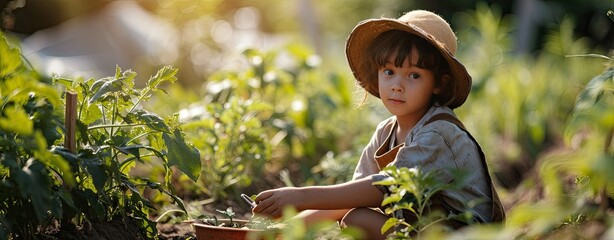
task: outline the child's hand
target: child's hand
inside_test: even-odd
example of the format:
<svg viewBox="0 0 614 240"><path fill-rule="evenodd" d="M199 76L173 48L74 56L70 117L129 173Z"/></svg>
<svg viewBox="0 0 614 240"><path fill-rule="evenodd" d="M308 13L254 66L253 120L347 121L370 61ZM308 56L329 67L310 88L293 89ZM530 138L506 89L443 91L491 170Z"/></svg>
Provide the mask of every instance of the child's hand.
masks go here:
<svg viewBox="0 0 614 240"><path fill-rule="evenodd" d="M256 214L268 216L274 218L280 218L282 215L285 206L295 206L302 201L305 201L304 195L303 197L299 188L289 187L285 187L281 188L264 191L259 194L258 195L255 200L257 206L252 209L253 213Z"/></svg>

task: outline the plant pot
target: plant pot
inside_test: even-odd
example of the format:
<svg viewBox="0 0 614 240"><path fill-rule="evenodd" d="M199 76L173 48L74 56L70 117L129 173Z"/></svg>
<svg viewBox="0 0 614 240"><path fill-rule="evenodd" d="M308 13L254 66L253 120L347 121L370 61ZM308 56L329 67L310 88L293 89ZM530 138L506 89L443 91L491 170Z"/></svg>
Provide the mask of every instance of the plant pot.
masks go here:
<svg viewBox="0 0 614 240"><path fill-rule="evenodd" d="M267 231L259 229L237 228L230 227L218 226L209 225L205 223L193 223L196 234L197 240L233 240L256 239L267 239L267 235L272 237L268 238L269 239L275 239L275 234L271 231ZM249 222L246 220L233 220L233 221L244 225ZM217 220L221 223L226 223L231 222L227 219Z"/></svg>

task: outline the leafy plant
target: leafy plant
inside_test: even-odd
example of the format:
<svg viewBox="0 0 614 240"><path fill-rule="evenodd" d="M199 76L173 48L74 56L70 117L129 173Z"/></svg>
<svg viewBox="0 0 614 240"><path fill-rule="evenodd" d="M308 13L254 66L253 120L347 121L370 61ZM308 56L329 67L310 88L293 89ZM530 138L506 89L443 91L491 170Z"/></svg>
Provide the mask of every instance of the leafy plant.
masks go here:
<svg viewBox="0 0 614 240"><path fill-rule="evenodd" d="M611 228L611 221L609 201L614 195L614 191L611 186L614 181L611 176L611 171L614 167L614 158L612 148L612 132L614 128L614 114L612 110L614 105L614 70L612 66L612 58L601 55L590 55L608 60L605 71L591 80L578 95L573 112L570 116L565 133L567 144L572 148L549 154L543 158L539 170L540 176L538 180L543 184L543 200L534 204L527 203L517 204L508 216L506 228L508 233L515 232L524 238L556 238L557 234L562 234L579 238L588 238L599 237L593 232L588 233L579 226L591 222L601 224L606 230Z"/></svg>
<svg viewBox="0 0 614 240"><path fill-rule="evenodd" d="M175 195L171 183L171 166L176 166L195 182L200 175L200 152L185 141L176 115L164 119L149 111L139 108L140 103L149 99L154 91L162 91L161 84L174 82L177 69L170 67L161 68L157 74L149 79L145 88L139 91L134 89L134 79L137 74L129 70L123 72L117 67L115 76L94 80L54 78L55 82L65 85L67 91L78 93L77 128L77 151L72 153L63 148L55 147L54 152L59 154L69 161L73 172L77 175L76 186L70 190L74 201L65 218L74 219L76 224L82 223L83 219L89 221L105 221L117 216L129 217L137 221L150 238L157 234L154 222L148 219L148 212L156 208L141 194L143 188L150 188L168 196L185 211L182 200ZM164 167L164 185L155 180L133 176L130 173L137 163L154 163L159 160Z"/></svg>
<svg viewBox="0 0 614 240"><path fill-rule="evenodd" d="M467 212L456 214L447 214L430 208L432 201L437 194L444 190L450 190L461 189L463 182L463 176L461 172L454 173L455 177L455 181L448 183L443 183L437 179L436 172L424 172L417 168L398 168L391 166L382 170L391 177L373 183L376 185L387 186L391 194L385 196L381 206L385 206L385 213L393 217L389 218L382 227L381 232L384 233L391 229L395 229L388 237L388 239L405 239L415 236L419 238L423 232L441 222L454 219L464 222L470 222L472 218L471 214ZM415 218L415 222L406 222L405 217L395 214L404 210L411 212Z"/></svg>
<svg viewBox="0 0 614 240"><path fill-rule="evenodd" d="M136 222L146 236L154 238L157 232L154 221L149 220L149 211L156 209L142 193L145 188L156 190L168 196L185 211L182 201L175 195L170 184L171 166L176 166L195 181L200 173L199 152L185 141L176 116L164 119L139 107L141 102L149 99L152 92L161 90L161 84L175 82L176 68L165 67L149 80L146 87L140 91L134 89L134 72L117 70L115 76L96 80L53 78L54 83L62 84L67 91L78 93L76 152L71 152L61 145L63 139L62 102L58 90L39 76L20 55L19 48L10 45L3 36L0 45L0 96L2 100L0 122L0 239L13 238L32 238L50 228L70 229L85 223L109 221L116 218ZM165 185L153 180L131 175L131 171L137 163L153 163L159 160L164 167Z"/></svg>
<svg viewBox="0 0 614 240"><path fill-rule="evenodd" d="M243 224L239 224L238 222L233 221L234 215L235 217L235 212L230 207L223 211L224 210L215 209L216 211L217 212L221 214L228 219L228 222L224 222L220 221L216 215L202 215L197 218L196 221L198 221L214 226L228 227L235 228L239 228L243 227Z"/></svg>
<svg viewBox="0 0 614 240"><path fill-rule="evenodd" d="M48 83L44 81L27 63L21 56L19 48L10 44L0 32L0 219L0 239L6 239L10 236L25 238L31 237L39 228L44 229L50 225L52 219L62 219L65 215L63 208L67 205L72 205L68 191L76 184L76 179L67 161L58 155L51 153L50 148L62 137L60 131L62 126L61 113L58 108L62 105L58 92Z"/></svg>
<svg viewBox="0 0 614 240"><path fill-rule="evenodd" d="M593 194L601 194L602 203L601 210L605 211L608 203L604 202L609 196L614 196L614 192L607 188L614 182L608 169L614 169L614 153L612 145L614 137L614 55L610 57L595 54L586 56L598 57L607 60L606 68L603 73L593 78L582 90L579 94L574 106L574 110L569 122L567 130L567 136L568 142L574 144L574 147L583 152L586 151L584 157L581 161L587 164L580 169L582 175L588 177L587 186ZM590 134L590 139L587 135L586 139L578 139L578 134Z"/></svg>
<svg viewBox="0 0 614 240"><path fill-rule="evenodd" d="M306 175L328 151L338 151L337 140L347 137L350 142L355 131L361 131L344 124L332 124L332 122L345 122L347 117L358 114L352 107L351 101L352 85L347 83L349 79L339 74L331 74L325 75L320 69L320 58L305 47L297 44L291 44L279 50L265 52L250 48L243 53L246 63L245 69L230 71L220 71L212 75L207 83L208 95L218 102L225 102L234 97L246 101L262 102L267 103L274 107L267 118L262 119L262 123L271 139L271 143L278 155L283 154L283 158L277 159L280 165L285 165L298 161L302 163L298 166Z"/></svg>
<svg viewBox="0 0 614 240"><path fill-rule="evenodd" d="M612 129L614 129L614 114L612 110L614 105L614 74L612 57L598 54L578 55L570 53L569 57L592 57L591 61L602 59L607 61L605 70L590 79L576 95L575 102L565 124L560 126L564 129L564 139L567 146L556 151L544 155L540 160L536 178L529 181L518 190L529 196L535 192L540 195L539 201L515 203L508 215L504 229L478 229L464 232L464 236L470 238L489 234L490 238L555 239L563 236L567 238L599 238L608 239L612 237L608 233L612 227L609 202L613 195L611 171L613 167L612 144ZM600 64L589 66L578 64L579 58L566 58L575 67L591 68ZM599 225L604 231L591 231L583 226L590 225ZM559 49L568 49L568 45Z"/></svg>
<svg viewBox="0 0 614 240"><path fill-rule="evenodd" d="M514 189L518 186L547 150L558 147L560 143L565 122L572 111L576 95L585 82L575 83L572 79L583 80L602 70L594 59L569 59L564 56L588 52L590 44L583 38L574 37L574 22L569 18L565 18L546 34L546 39L541 50L530 55L525 55L515 52L513 43L514 35L510 17L501 14L500 8L484 3L478 3L474 11L459 14L459 20L471 28L459 29L459 38L468 44L459 44L459 58L466 65L474 80L471 93L466 103L455 111L480 142L498 183L506 189Z"/></svg>
<svg viewBox="0 0 614 240"><path fill-rule="evenodd" d="M213 103L199 106L191 110L200 112L185 124L185 129L188 133L186 138L192 139L195 145L202 153L202 172L200 181L205 188L205 193L214 199L220 199L237 192L237 187L244 187L251 184L253 174L261 172L266 161L270 159L271 152L266 133L262 125L262 119L267 116L271 109L270 104L248 101L244 101L234 97L227 103Z"/></svg>

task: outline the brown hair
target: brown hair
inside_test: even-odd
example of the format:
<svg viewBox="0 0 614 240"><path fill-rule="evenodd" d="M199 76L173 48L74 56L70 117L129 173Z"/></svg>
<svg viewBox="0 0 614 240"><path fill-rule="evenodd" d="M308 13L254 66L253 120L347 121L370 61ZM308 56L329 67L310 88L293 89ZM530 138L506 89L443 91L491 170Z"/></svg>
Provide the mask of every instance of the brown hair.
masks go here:
<svg viewBox="0 0 614 240"><path fill-rule="evenodd" d="M389 30L378 35L365 50L364 55L369 57L363 58L361 64L365 71L362 77L364 81L360 81L361 86L369 92L373 92L378 93L378 71L387 64L390 57L395 56L393 64L397 67L401 67L406 58L411 62L412 50L418 51L417 67L427 69L433 72L436 86L443 90L438 94L433 96L433 101L437 102L441 105L446 105L453 99L453 93L446 88L446 82L442 81L442 75L450 75L450 69L448 64L439 51L431 44L422 38L408 32L399 30Z"/></svg>

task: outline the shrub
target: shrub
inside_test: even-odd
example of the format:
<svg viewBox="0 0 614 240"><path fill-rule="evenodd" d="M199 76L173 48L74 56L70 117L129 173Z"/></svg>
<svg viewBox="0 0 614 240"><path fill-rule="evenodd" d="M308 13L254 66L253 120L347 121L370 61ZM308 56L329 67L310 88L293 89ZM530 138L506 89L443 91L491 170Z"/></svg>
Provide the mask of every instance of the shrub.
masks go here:
<svg viewBox="0 0 614 240"><path fill-rule="evenodd" d="M3 37L0 46L0 92L2 99L0 122L0 240L10 237L29 238L52 227L70 229L88 222L103 222L118 218L136 223L147 237L154 238L157 234L156 223L148 219L148 212L156 209L142 193L143 189L152 189L168 196L185 211L182 201L174 194L171 182L171 166L176 166L195 181L200 175L199 151L184 141L183 133L175 115L165 119L139 107L141 102L148 100L152 92L161 90L161 84L174 82L177 69L170 67L165 67L149 80L146 87L139 91L134 89L134 72L117 70L115 76L94 80L54 78L54 83L62 84L68 92L78 92L76 151L72 152L60 144L64 137L60 93L50 84L42 81L36 72L26 65L17 48L9 45ZM164 167L165 184L146 178L131 176L130 171L137 163L151 163L159 159Z"/></svg>

